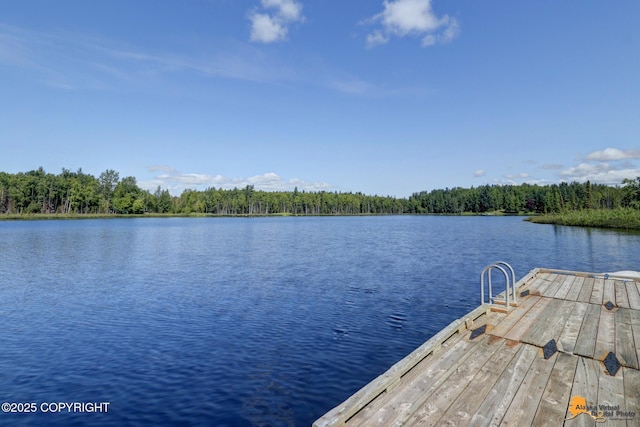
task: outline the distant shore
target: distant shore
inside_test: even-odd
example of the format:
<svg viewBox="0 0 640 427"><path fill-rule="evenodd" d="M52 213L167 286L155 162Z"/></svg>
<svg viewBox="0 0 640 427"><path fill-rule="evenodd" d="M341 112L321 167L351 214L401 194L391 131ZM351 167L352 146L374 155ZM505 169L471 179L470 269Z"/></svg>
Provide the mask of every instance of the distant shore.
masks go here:
<svg viewBox="0 0 640 427"><path fill-rule="evenodd" d="M617 209L589 209L550 214L516 213L507 213L500 211L480 213L472 213L466 212L458 215L444 214L395 214L398 215L475 216L524 216L526 221L539 224L553 224L557 225L591 227L634 230L640 230L640 210L629 208L621 208ZM87 214L71 213L69 214L6 214L0 215L0 221L63 220L106 219L129 218L213 218L230 217L234 218L300 216L385 216L394 214L375 214L307 215L287 213L261 214L239 214L187 213L183 214L173 213L116 214Z"/></svg>
<svg viewBox="0 0 640 427"><path fill-rule="evenodd" d="M527 218L527 221L542 224L551 224L571 226L593 227L617 229L640 230L640 210L629 208L620 208L618 209L589 209L574 211L563 213L538 215Z"/></svg>
<svg viewBox="0 0 640 427"><path fill-rule="evenodd" d="M526 217L534 214L530 212L508 213L501 211L479 213L467 212L457 214L447 213L439 214L429 213L425 214L407 213L368 213L346 214L304 214L282 213L258 214L226 214L204 213L158 213L124 214L113 213L107 214L85 213L58 213L44 214L40 213L30 214L0 214L0 221L69 220L100 219L135 218L224 218L275 217L316 217L320 216L327 217L352 216L382 216L401 215L405 216L409 215L424 216L519 216Z"/></svg>
<svg viewBox="0 0 640 427"><path fill-rule="evenodd" d="M384 213L378 214L303 214L282 213L260 214L226 214L204 213L153 213L131 214L120 214L116 213L106 214L97 214L91 213L83 214L79 213L59 214L0 214L0 221L16 221L59 220L109 219L128 218L238 218L261 217L286 217L297 216L301 217L322 216L328 217L347 216L378 216L401 215L411 215L409 214L388 214Z"/></svg>
<svg viewBox="0 0 640 427"><path fill-rule="evenodd" d="M8 214L0 215L0 221L17 221L60 220L75 220L98 219L138 218L188 218L221 217L249 217L250 215L222 215L201 213L179 214L168 213L166 214L157 213L135 214L117 214L112 214ZM271 214L267 216L285 216L282 214ZM252 215L250 216L265 216L267 215Z"/></svg>

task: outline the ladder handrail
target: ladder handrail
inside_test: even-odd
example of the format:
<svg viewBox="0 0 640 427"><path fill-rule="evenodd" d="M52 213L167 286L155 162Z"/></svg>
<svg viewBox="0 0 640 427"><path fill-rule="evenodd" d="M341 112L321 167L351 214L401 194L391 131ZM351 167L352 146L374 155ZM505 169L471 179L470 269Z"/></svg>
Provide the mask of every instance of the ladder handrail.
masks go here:
<svg viewBox="0 0 640 427"><path fill-rule="evenodd" d="M515 287L515 285L517 282L514 270L511 265L504 261L497 261L492 264L497 265L503 265L507 267L510 270L512 279L511 282L512 295L513 301L512 301L514 304L517 303L516 295L517 295Z"/></svg>
<svg viewBox="0 0 640 427"><path fill-rule="evenodd" d="M492 277L491 273L494 268L498 269L503 273L506 282L505 295L506 310L509 311L510 307L510 286L513 299L513 303L516 304L515 273L512 267L507 263L503 261L498 261L485 267L482 271L480 276L481 298L481 304L485 304L484 291L484 280L485 272L487 272L488 278L488 302L493 305L494 299L492 292ZM507 267L511 273L512 280L511 281L509 275L503 266Z"/></svg>

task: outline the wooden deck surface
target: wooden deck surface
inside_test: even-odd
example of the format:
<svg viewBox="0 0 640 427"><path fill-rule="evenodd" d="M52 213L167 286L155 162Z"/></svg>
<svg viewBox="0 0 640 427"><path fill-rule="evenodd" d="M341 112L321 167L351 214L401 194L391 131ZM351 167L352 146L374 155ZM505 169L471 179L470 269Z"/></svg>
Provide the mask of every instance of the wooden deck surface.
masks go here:
<svg viewBox="0 0 640 427"><path fill-rule="evenodd" d="M315 427L340 426L568 426L640 426L640 284L638 279L557 270L535 269L517 283L518 294L529 291L508 314L492 312L486 304L454 322L393 367L314 423ZM471 333L484 325L486 331L471 340ZM584 409L579 402L587 403Z"/></svg>

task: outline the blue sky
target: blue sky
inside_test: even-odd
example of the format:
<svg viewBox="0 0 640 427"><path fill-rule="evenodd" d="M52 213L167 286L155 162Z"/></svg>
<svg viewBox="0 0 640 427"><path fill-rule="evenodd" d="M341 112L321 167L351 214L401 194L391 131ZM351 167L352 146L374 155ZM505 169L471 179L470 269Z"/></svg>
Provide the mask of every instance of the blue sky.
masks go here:
<svg viewBox="0 0 640 427"><path fill-rule="evenodd" d="M250 184L265 190L349 191L403 197L418 191L449 187L530 182L544 184L576 180L614 184L640 175L640 5L637 0L603 1L353 0L24 0L0 2L0 170L13 173L43 167L49 172L81 169L96 176L108 168L137 178L139 186L153 191L159 185L177 195L185 188L240 188Z"/></svg>

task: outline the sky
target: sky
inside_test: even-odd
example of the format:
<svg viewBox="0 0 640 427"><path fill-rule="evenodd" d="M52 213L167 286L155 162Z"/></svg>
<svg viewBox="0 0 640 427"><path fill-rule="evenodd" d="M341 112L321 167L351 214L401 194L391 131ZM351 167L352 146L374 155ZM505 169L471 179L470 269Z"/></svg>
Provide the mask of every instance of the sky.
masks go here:
<svg viewBox="0 0 640 427"><path fill-rule="evenodd" d="M0 171L15 173L42 168L57 175L63 168L98 175L109 168L136 178L139 186L152 192L159 186L178 196L184 189L229 188L251 185L257 190L335 191L406 197L415 192L444 188L529 183L541 185L576 181L620 185L623 179L640 177L640 3L636 0L599 1L409 0L22 0L0 2Z"/></svg>

